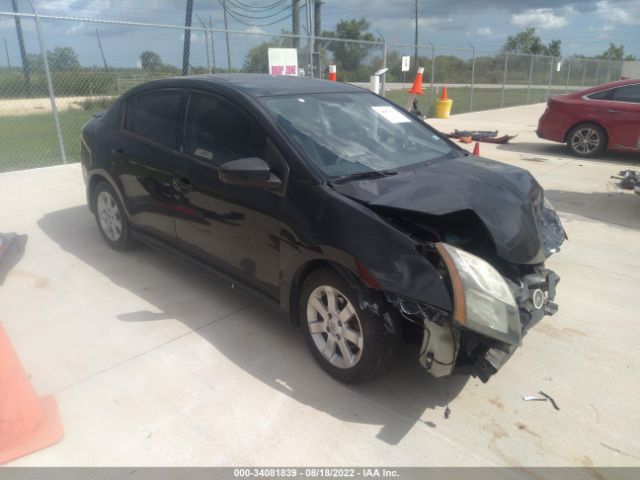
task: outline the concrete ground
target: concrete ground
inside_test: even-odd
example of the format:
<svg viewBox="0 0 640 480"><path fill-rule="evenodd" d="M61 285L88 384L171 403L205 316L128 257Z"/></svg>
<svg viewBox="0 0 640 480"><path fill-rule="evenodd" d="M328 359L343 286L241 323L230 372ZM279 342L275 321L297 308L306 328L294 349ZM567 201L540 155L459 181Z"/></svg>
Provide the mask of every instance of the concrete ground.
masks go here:
<svg viewBox="0 0 640 480"><path fill-rule="evenodd" d="M638 168L638 157L611 154L589 161L569 157L563 146L536 139L533 132L543 104L462 115L432 122L444 132L456 128L494 129L520 136L509 145L481 145L483 155L530 169L560 212L570 240L548 263L562 278L558 291L559 314L546 318L525 337L523 345L488 385L466 376L435 380L420 370L414 350L403 351L388 374L368 384L347 387L326 376L307 351L300 332L257 301L193 267L187 266L145 247L124 254L110 250L101 239L86 205L80 167L76 165L0 174L1 230L29 234L25 255L0 288L0 318L38 392L57 395L66 436L59 444L10 463L16 465L339 465L450 466L486 465L565 466L640 466L639 428L640 424L640 316L637 300L640 289L640 196L618 190L609 176L625 168ZM554 410L549 402L524 402L521 397L541 390L554 397L561 411Z"/></svg>

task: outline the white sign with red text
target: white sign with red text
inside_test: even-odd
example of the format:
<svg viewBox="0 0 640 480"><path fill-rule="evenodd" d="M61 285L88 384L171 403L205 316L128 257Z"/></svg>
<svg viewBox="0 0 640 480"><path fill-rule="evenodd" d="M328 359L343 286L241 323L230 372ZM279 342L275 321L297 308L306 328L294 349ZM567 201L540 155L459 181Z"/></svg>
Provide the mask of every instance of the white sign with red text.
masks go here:
<svg viewBox="0 0 640 480"><path fill-rule="evenodd" d="M272 75L279 75L298 76L298 69L297 50L294 48L269 48L268 53L269 73Z"/></svg>

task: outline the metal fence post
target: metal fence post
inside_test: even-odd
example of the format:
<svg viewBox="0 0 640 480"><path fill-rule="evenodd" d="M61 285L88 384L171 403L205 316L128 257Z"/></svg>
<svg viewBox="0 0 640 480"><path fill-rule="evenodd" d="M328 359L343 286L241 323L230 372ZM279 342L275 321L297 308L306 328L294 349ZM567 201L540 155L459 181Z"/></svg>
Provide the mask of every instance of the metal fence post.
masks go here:
<svg viewBox="0 0 640 480"><path fill-rule="evenodd" d="M584 69L583 67L582 83L581 85L583 89L584 88L586 75L587 67L588 60L586 59L587 58L583 59Z"/></svg>
<svg viewBox="0 0 640 480"><path fill-rule="evenodd" d="M599 79L600 63L601 63L600 60L596 60L597 63L596 68L595 80L594 84L597 85L599 84L598 77Z"/></svg>
<svg viewBox="0 0 640 480"><path fill-rule="evenodd" d="M609 53L608 58L607 76L607 81L606 83L610 82L611 68L611 57Z"/></svg>
<svg viewBox="0 0 640 480"><path fill-rule="evenodd" d="M206 49L206 53L208 69L208 73L212 74L211 59L210 54L209 33L210 33L208 29L205 24L205 40L204 38Z"/></svg>
<svg viewBox="0 0 640 480"><path fill-rule="evenodd" d="M530 92L532 80L533 68L535 59L535 55L531 55L531 58L529 72L527 88L527 98L526 103L529 104L530 102Z"/></svg>
<svg viewBox="0 0 640 480"><path fill-rule="evenodd" d="M383 63L382 68L386 68L387 66L387 47L386 38L383 37ZM386 73L384 73L381 77L381 93L382 97L386 97Z"/></svg>
<svg viewBox="0 0 640 480"><path fill-rule="evenodd" d="M551 94L552 81L554 62L555 64L555 57L551 57L550 64L549 74L548 93L548 98Z"/></svg>
<svg viewBox="0 0 640 480"><path fill-rule="evenodd" d="M472 49L472 59L471 82L470 101L469 112L473 112L474 89L475 81L475 63L476 59L475 52L475 48L469 41L468 43Z"/></svg>
<svg viewBox="0 0 640 480"><path fill-rule="evenodd" d="M435 72L436 62L435 51L435 47L431 41L428 42L431 44L432 54L431 76L430 99L429 112L431 112L433 108L434 98Z"/></svg>
<svg viewBox="0 0 640 480"><path fill-rule="evenodd" d="M508 55L509 54L505 53L505 59L503 77L503 82L501 94L501 105L500 103L501 109L504 105L505 90L507 77L508 59Z"/></svg>
<svg viewBox="0 0 640 480"><path fill-rule="evenodd" d="M568 65L567 76L565 93L568 93L569 87L570 78L572 62L572 59L570 59Z"/></svg>
<svg viewBox="0 0 640 480"><path fill-rule="evenodd" d="M52 111L57 138L59 145L60 153L63 164L67 164L67 160L61 129L59 115L56 103L46 50L44 39L42 33L38 14L30 0L29 0L34 16L38 39L43 59L43 63L45 74L47 81L48 90Z"/></svg>

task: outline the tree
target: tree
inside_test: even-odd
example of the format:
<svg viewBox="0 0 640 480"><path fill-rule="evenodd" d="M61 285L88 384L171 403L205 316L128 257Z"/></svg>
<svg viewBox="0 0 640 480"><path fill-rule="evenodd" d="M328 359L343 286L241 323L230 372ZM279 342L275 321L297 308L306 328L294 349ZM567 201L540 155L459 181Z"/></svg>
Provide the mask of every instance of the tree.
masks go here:
<svg viewBox="0 0 640 480"><path fill-rule="evenodd" d="M53 52L49 51L47 52L49 65L52 70L75 70L80 69L81 66L76 53L72 47L55 47Z"/></svg>
<svg viewBox="0 0 640 480"><path fill-rule="evenodd" d="M561 57L561 40L552 40L545 48L545 54L554 57Z"/></svg>
<svg viewBox="0 0 640 480"><path fill-rule="evenodd" d="M147 50L142 52L140 56L140 60L142 68L148 70L156 70L162 67L163 65L160 55L152 51Z"/></svg>
<svg viewBox="0 0 640 480"><path fill-rule="evenodd" d="M534 28L527 28L514 36L509 36L501 50L506 53L518 53L540 55L547 55L557 57L561 57L561 40L553 40L547 45L544 44Z"/></svg>
<svg viewBox="0 0 640 480"><path fill-rule="evenodd" d="M608 49L601 54L595 58L614 60L619 61L623 60L632 61L636 60L636 56L629 54L625 56L624 50L625 48L623 44L617 45L610 41Z"/></svg>
<svg viewBox="0 0 640 480"><path fill-rule="evenodd" d="M335 63L341 71L349 72L357 69L370 52L372 45L364 43L344 42L338 40L338 39L372 41L375 41L374 36L367 31L370 25L364 18L358 19L342 20L337 24L335 32L331 31L324 31L322 36L336 39L335 41L324 42L327 49L333 53Z"/></svg>

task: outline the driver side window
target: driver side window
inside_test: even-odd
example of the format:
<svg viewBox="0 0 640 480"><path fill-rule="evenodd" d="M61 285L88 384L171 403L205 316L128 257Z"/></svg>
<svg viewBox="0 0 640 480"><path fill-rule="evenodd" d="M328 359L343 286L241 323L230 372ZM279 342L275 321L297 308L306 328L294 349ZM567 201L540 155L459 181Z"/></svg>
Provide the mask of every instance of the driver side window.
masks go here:
<svg viewBox="0 0 640 480"><path fill-rule="evenodd" d="M217 166L236 159L251 157L265 158L266 136L259 125L245 112L230 101L222 97L210 94L191 92L188 108L185 141L185 153L198 159Z"/></svg>

